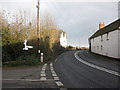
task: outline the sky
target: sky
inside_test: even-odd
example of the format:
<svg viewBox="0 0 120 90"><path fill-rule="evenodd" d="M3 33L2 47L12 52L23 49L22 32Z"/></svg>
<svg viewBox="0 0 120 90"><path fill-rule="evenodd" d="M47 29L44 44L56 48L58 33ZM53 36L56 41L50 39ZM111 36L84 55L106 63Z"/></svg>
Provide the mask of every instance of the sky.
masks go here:
<svg viewBox="0 0 120 90"><path fill-rule="evenodd" d="M41 4L40 2L41 10L39 11L43 14L46 12L50 13L55 19L57 23L59 29L61 29L65 31L67 35L68 45L77 46L88 47L88 38L98 30L99 28L98 26L100 22L104 22L106 26L107 25L114 21L118 19L118 1L120 0L40 0ZM37 3L37 0L0 0L0 10L4 10L8 12L13 14L18 13L19 10L24 10L28 12L34 17L36 17L36 13L37 11L36 7Z"/></svg>

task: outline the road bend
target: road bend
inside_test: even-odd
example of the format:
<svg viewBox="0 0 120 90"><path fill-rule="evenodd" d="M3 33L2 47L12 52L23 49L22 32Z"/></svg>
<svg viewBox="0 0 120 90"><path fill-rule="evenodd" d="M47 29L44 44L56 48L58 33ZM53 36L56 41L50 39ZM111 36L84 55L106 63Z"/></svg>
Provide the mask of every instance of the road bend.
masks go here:
<svg viewBox="0 0 120 90"><path fill-rule="evenodd" d="M55 60L54 64L54 68L57 74L61 81L64 85L65 88L120 88L119 85L119 80L118 80L120 76L118 66L120 65L118 61L107 57L105 57L98 55L87 52L89 51L84 51L80 50L82 51L69 51L62 54Z"/></svg>

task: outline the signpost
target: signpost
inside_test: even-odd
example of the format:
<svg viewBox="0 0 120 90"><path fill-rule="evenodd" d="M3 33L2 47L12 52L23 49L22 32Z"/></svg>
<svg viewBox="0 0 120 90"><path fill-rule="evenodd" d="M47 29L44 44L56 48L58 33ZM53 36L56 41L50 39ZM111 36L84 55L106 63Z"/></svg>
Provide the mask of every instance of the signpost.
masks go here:
<svg viewBox="0 0 120 90"><path fill-rule="evenodd" d="M43 62L43 52L42 54L40 50L38 50L38 52L40 56L40 62Z"/></svg>
<svg viewBox="0 0 120 90"><path fill-rule="evenodd" d="M43 62L43 53L41 53L41 62Z"/></svg>
<svg viewBox="0 0 120 90"><path fill-rule="evenodd" d="M24 43L25 47L23 48L24 52L24 58L26 56L26 52L27 52L29 48L33 48L33 46L27 46L27 40L25 39Z"/></svg>

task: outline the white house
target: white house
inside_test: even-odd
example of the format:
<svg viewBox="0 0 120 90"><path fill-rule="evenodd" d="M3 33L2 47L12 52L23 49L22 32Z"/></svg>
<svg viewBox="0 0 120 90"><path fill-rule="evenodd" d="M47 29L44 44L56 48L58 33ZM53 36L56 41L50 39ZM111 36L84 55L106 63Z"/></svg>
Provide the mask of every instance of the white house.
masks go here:
<svg viewBox="0 0 120 90"><path fill-rule="evenodd" d="M62 31L60 34L60 45L64 47L67 47L67 37L66 33Z"/></svg>
<svg viewBox="0 0 120 90"><path fill-rule="evenodd" d="M104 23L100 23L99 26L99 30L92 35L89 39L89 45L90 51L95 53L110 57L120 59L120 19L117 20L110 24L106 26L104 26Z"/></svg>

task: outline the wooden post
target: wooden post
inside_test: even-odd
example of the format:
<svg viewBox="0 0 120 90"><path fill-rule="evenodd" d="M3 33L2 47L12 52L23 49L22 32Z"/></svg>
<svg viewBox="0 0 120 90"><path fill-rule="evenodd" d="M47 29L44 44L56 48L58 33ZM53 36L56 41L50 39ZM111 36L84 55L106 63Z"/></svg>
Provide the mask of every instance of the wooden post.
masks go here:
<svg viewBox="0 0 120 90"><path fill-rule="evenodd" d="M38 43L37 53L39 49L40 51L40 0L38 0L37 11L37 32L38 42L37 45Z"/></svg>

